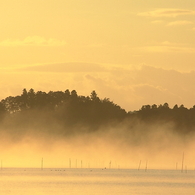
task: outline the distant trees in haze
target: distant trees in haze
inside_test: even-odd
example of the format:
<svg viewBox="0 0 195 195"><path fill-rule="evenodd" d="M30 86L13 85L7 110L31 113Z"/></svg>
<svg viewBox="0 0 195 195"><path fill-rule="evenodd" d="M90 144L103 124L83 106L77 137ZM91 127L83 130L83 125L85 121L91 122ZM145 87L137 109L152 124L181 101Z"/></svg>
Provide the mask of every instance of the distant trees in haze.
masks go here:
<svg viewBox="0 0 195 195"><path fill-rule="evenodd" d="M168 103L164 103L163 105L161 104L157 106L158 105L153 104L152 106L150 105L144 105L140 110L133 112L134 113L130 112L127 114L131 117L135 117L142 121L146 122L147 123L173 123L177 132L188 133L194 131L195 133L195 106L189 109L185 107L182 105L178 106L177 104L172 108L169 107Z"/></svg>
<svg viewBox="0 0 195 195"><path fill-rule="evenodd" d="M82 132L83 130L93 132L104 126L113 125L123 122L129 124L136 119L146 124L161 123L161 124L168 123L174 123L175 131L179 133L186 134L193 132L195 133L195 106L189 109L186 108L182 105L176 105L172 108L170 108L167 102L162 105L143 105L140 110L132 112L127 112L108 98L100 99L95 91L92 91L89 96L84 96L78 95L76 90L54 91L47 92L39 91L35 92L34 89L27 90L23 88L22 94L17 96L10 96L0 101L0 125L4 125L4 128L20 128L22 133L28 128L36 129L45 128L51 133L55 133L57 131L62 134L71 132L74 127L74 131ZM132 128L130 124L128 127L130 132Z"/></svg>
<svg viewBox="0 0 195 195"><path fill-rule="evenodd" d="M12 118L25 118L25 121L20 125L23 125L28 122L33 124L36 123L36 120L45 119L41 122L48 120L46 118L51 119L47 123L54 121L62 126L73 126L77 124L83 124L92 126L97 127L103 124L108 123L112 121L118 121L123 119L126 115L126 111L119 106L115 104L107 98L100 99L95 91L91 92L90 96L81 96L77 94L76 90L69 91L68 89L64 91L51 91L47 93L46 92L38 91L36 92L32 89L29 90L23 89L22 94L14 97L10 96L4 99L0 103L0 114L2 111L2 115L12 116Z"/></svg>

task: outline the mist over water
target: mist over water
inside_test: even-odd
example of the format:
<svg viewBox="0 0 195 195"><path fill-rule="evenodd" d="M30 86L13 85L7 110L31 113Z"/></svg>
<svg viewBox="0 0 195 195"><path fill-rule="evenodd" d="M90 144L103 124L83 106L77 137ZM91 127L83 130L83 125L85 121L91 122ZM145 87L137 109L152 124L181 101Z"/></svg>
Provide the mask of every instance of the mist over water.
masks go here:
<svg viewBox="0 0 195 195"><path fill-rule="evenodd" d="M67 126L65 130L56 122L49 118L45 115L45 122L42 117L39 122L39 117L35 118L35 124L25 123L25 119L17 118L18 127L16 121L12 124L9 123L10 118L5 118L0 131L0 157L3 167L33 167L37 168L41 167L41 159L43 158L43 164L44 168L56 167L63 168L106 168L125 169L129 168L138 169L159 169L195 169L194 151L195 147L193 133L186 136L181 135L172 130L176 127L171 123L167 123L163 124L159 122L149 124L139 120L115 122L101 126L92 131L93 126L89 126L79 123L72 126ZM182 158L184 152L184 161L182 165Z"/></svg>

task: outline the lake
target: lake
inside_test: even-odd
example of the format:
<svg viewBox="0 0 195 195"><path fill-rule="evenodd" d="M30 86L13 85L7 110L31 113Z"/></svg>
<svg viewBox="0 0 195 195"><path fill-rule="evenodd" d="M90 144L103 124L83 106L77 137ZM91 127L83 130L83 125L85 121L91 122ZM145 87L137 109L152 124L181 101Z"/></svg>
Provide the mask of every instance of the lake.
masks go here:
<svg viewBox="0 0 195 195"><path fill-rule="evenodd" d="M42 169L18 168L3 168L0 172L0 195L124 195L195 195L195 170L189 170L182 173L178 170L139 170L127 169L129 170L121 169L75 169L61 169L49 168L41 170Z"/></svg>

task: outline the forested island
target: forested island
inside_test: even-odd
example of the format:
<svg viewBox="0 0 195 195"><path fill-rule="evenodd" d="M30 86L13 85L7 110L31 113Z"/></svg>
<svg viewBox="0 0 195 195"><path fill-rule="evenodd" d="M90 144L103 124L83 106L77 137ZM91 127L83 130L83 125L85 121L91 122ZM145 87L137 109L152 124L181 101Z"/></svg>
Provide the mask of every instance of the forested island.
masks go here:
<svg viewBox="0 0 195 195"><path fill-rule="evenodd" d="M77 94L76 90L54 91L47 92L38 91L36 92L32 89L29 90L23 89L22 94L14 97L12 96L7 97L0 102L0 125L1 129L6 130L14 134L25 134L29 129L32 131L44 131L53 135L57 134L63 136L71 135L75 133L91 133L99 131L105 131L109 128L125 124L125 128L130 132L135 131L134 127L141 123L147 126L155 124L162 125L168 124L171 128L170 129L176 133L184 136L195 133L195 106L189 109L181 105L176 105L172 108L169 107L168 102L161 105L143 105L138 111L127 111L107 98L102 99L98 97L97 93L93 90L89 96L82 96ZM146 133L150 128L139 128L139 131Z"/></svg>

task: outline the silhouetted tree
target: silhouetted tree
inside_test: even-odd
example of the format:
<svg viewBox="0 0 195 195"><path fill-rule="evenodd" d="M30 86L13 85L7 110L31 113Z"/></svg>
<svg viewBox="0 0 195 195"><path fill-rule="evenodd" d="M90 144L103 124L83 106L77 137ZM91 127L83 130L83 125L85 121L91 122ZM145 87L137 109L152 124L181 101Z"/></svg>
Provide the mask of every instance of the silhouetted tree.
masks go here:
<svg viewBox="0 0 195 195"><path fill-rule="evenodd" d="M66 99L70 97L70 95L71 95L69 90L67 90L69 89L65 90L65 97Z"/></svg>
<svg viewBox="0 0 195 195"><path fill-rule="evenodd" d="M92 91L90 97L92 101L100 101L99 97L98 97L96 92L94 91Z"/></svg>

